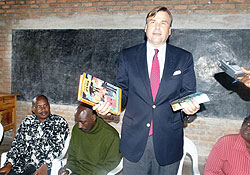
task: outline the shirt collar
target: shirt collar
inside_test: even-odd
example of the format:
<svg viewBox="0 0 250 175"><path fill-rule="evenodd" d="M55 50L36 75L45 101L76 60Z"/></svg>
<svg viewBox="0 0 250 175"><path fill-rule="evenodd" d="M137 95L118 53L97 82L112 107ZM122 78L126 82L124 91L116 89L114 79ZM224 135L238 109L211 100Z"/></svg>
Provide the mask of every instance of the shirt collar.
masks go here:
<svg viewBox="0 0 250 175"><path fill-rule="evenodd" d="M151 43L147 41L147 49L151 50L158 49L159 50L159 54L164 53L165 56L166 47L166 43L165 43L161 46L159 48L155 48ZM154 52L153 51L153 53L154 53Z"/></svg>
<svg viewBox="0 0 250 175"><path fill-rule="evenodd" d="M91 130L85 133L92 134L94 134L98 132L103 128L99 126L101 125L100 121L101 119L97 116L96 115L96 120L95 124Z"/></svg>
<svg viewBox="0 0 250 175"><path fill-rule="evenodd" d="M35 120L40 123L39 119L38 118L34 112L32 115ZM49 121L52 115L51 112L50 114L43 122L47 121L48 119Z"/></svg>

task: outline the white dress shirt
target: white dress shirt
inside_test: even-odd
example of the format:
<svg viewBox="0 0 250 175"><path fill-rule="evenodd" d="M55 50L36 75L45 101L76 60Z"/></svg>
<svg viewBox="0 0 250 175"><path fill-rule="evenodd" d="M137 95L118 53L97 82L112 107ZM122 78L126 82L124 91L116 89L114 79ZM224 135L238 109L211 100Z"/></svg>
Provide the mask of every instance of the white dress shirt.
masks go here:
<svg viewBox="0 0 250 175"><path fill-rule="evenodd" d="M164 68L165 61L166 49L166 42L165 44L158 48L157 48L159 50L158 54L158 58L160 67L160 78L161 80ZM152 66L153 58L155 54L155 50L153 49L157 49L156 48L154 48L148 41L147 44L147 61L148 69L149 77L150 79L151 70Z"/></svg>

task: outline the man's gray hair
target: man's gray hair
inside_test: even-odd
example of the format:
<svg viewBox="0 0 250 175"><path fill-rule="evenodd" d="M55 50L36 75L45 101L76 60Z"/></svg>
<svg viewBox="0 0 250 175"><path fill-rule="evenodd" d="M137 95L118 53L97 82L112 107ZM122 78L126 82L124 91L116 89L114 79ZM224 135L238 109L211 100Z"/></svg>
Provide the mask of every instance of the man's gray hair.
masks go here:
<svg viewBox="0 0 250 175"><path fill-rule="evenodd" d="M32 100L32 107L34 107L36 102L37 102L37 98L40 97L44 98L48 103L48 99L45 95L39 94L40 95L36 95Z"/></svg>

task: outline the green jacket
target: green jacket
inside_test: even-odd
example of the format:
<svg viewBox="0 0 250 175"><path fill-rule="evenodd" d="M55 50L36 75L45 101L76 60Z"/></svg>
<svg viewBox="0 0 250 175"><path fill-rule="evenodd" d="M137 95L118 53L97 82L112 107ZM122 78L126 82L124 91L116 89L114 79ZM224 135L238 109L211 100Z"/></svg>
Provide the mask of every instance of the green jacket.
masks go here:
<svg viewBox="0 0 250 175"><path fill-rule="evenodd" d="M90 131L86 133L82 131L78 128L78 123L73 126L72 134L68 151L68 157L66 167L70 169L74 173L81 175L104 175L116 167L119 163L121 159L121 155L119 151L120 138L118 132L114 128L98 117L97 118L96 123L94 127Z"/></svg>

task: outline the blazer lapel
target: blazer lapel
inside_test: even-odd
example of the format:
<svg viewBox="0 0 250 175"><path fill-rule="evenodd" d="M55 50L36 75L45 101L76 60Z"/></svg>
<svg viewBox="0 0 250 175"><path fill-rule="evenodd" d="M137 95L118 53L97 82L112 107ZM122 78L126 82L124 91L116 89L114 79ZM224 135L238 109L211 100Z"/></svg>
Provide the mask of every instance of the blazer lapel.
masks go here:
<svg viewBox="0 0 250 175"><path fill-rule="evenodd" d="M138 49L138 55L137 53L136 61L138 69L139 74L140 72L141 81L143 82L143 86L145 86L141 88L142 91L145 90L145 93L148 95L145 97L149 98L144 100L148 101L151 98L152 101L152 96L150 82L148 70L147 61L146 46L146 42L139 51Z"/></svg>
<svg viewBox="0 0 250 175"><path fill-rule="evenodd" d="M167 82L167 78L168 80L172 75L172 74L174 67L175 61L172 54L170 49L169 48L167 43L166 52L164 68L162 76L159 87L158 92L156 97L156 101L159 102L161 101L161 97L163 97L167 95L167 86L170 86L165 82Z"/></svg>

